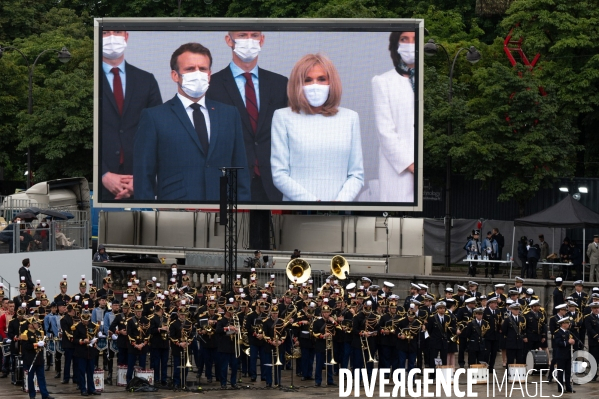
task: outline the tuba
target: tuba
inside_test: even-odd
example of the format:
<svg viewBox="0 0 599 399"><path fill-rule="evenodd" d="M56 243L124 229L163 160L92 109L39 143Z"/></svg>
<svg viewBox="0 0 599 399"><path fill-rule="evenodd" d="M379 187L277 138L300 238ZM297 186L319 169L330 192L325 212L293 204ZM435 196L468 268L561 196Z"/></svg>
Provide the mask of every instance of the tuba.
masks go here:
<svg viewBox="0 0 599 399"><path fill-rule="evenodd" d="M350 266L348 262L342 255L337 255L332 258L330 263L331 273L340 280L344 280L349 277Z"/></svg>
<svg viewBox="0 0 599 399"><path fill-rule="evenodd" d="M297 258L292 260L287 264L286 269L286 274L289 280L294 281L297 279L296 283L299 284L306 282L310 278L311 272L311 267L308 262L301 258Z"/></svg>

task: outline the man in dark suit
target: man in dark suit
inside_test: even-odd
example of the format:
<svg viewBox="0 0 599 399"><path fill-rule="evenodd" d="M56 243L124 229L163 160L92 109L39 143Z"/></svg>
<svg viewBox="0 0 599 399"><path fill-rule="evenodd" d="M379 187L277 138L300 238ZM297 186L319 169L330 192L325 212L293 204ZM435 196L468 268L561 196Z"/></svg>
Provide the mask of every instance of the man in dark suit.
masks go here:
<svg viewBox="0 0 599 399"><path fill-rule="evenodd" d="M553 356L557 363L557 380L560 385L558 388L558 393L561 394L564 392L575 393L571 385L571 346L575 344L575 341L568 330L570 322L569 317L565 317L559 320L560 328L554 333L553 344L554 352Z"/></svg>
<svg viewBox="0 0 599 399"><path fill-rule="evenodd" d="M22 259L22 266L19 270L19 279L21 283L25 283L27 287L27 291L26 294L30 297L33 291L34 285L29 268L30 268L30 262L29 258Z"/></svg>
<svg viewBox="0 0 599 399"><path fill-rule="evenodd" d="M174 98L159 106L143 110L134 146L134 181L135 199L142 200L175 201L219 201L220 188L221 167L241 167L237 174L238 184L238 201L250 201L250 179L239 113L235 107L204 98L210 79L212 59L210 51L199 43L188 43L179 47L171 57L171 77L178 87L178 92Z"/></svg>
<svg viewBox="0 0 599 399"><path fill-rule="evenodd" d="M264 43L265 38L261 31L230 31L225 37L226 44L232 49L232 61L227 67L211 76L210 87L207 93L207 98L226 104L236 106L241 116L247 160L247 167L252 178L251 187L251 201L282 201L282 195L273 184L270 161L271 151L271 124L274 112L278 109L288 107L287 94L287 78L280 75L258 67L258 55ZM253 104L253 98L257 103Z"/></svg>
<svg viewBox="0 0 599 399"><path fill-rule="evenodd" d="M502 324L501 330L504 336L507 355L507 364L520 364L525 363L526 355L525 349L527 341L526 332L526 323L524 317L520 315L520 305L516 303L509 306L511 312L511 316L505 318Z"/></svg>
<svg viewBox="0 0 599 399"><path fill-rule="evenodd" d="M152 74L131 65L124 60L124 54L129 34L125 31L103 31L103 49L101 150L101 177L102 181L101 200L109 200L129 198L133 196L133 150L134 140L142 110L162 104L162 99L157 82Z"/></svg>
<svg viewBox="0 0 599 399"><path fill-rule="evenodd" d="M456 328L455 321L445 314L446 306L446 302L440 301L435 306L437 313L429 315L426 328L429 334L429 363L427 367L436 368L435 359L438 353L443 365L447 365L447 357L449 342L448 331L450 327L454 332Z"/></svg>
<svg viewBox="0 0 599 399"><path fill-rule="evenodd" d="M503 317L499 310L497 309L498 305L497 297L493 297L488 300L488 306L484 310L483 317L488 323L490 328L485 337L485 342L487 354L487 361L490 371L494 369L497 352L499 348L500 334L501 322Z"/></svg>

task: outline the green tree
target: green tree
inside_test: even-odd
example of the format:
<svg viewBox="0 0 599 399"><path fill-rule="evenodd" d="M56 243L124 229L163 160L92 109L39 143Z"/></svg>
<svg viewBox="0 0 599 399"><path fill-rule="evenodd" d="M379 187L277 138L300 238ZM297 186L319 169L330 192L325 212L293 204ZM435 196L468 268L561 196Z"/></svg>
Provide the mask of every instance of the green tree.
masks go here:
<svg viewBox="0 0 599 399"><path fill-rule="evenodd" d="M457 136L449 154L457 161L460 171L473 178L487 182L498 182L502 191L498 200L516 199L522 215L525 202L534 196L539 189L549 186L556 178L572 176L574 171L573 157L578 149L576 130L570 118L564 118L560 111L561 105L559 98L554 94L544 95L540 89L542 81L527 68L521 65L514 69L496 61L491 67L476 69L472 82L479 88L479 94L468 101L469 119L464 134ZM557 92L557 85L544 83L543 88L550 93Z"/></svg>

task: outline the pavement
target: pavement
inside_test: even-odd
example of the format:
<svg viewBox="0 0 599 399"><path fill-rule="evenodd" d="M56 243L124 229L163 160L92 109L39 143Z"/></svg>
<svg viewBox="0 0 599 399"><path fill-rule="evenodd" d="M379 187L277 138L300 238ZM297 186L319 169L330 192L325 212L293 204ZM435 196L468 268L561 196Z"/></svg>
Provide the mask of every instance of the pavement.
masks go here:
<svg viewBox="0 0 599 399"><path fill-rule="evenodd" d="M188 392L181 391L163 390L156 392L132 393L126 391L124 387L106 386L99 399L144 398L148 399L195 398L207 397L229 399L251 399L258 398L287 399L294 398L298 395L305 397L340 397L340 387L314 387L313 381L302 381L294 376L295 390L279 388L265 388L265 382L250 382L249 378L242 378L241 389L237 390L229 389L221 391L219 382L207 383L204 378L200 389L192 382ZM534 375L529 378L529 385L520 387L518 383L505 385L501 391L497 388L493 395L492 385L481 384L472 386L472 392L480 398L492 397L503 398L507 397L522 398L541 397L539 390L539 375ZM47 375L48 390L53 397L57 398L82 397L73 383L65 385L58 383L54 376L54 372L50 371ZM564 394L562 398L599 398L599 383L592 382L587 384L574 386L575 394ZM10 383L10 379L0 379L0 399L26 398L28 394ZM558 384L542 383L544 397L558 396ZM283 386L288 388L291 384L291 371L283 371ZM377 383L371 397L382 397ZM466 394L467 385L462 383L457 386ZM385 391L390 394L393 389L392 383L386 387ZM446 396L442 391L440 397L457 397L454 390L451 396ZM425 392L417 393L410 396L421 397ZM368 397L361 388L360 397ZM500 363L496 368L497 372L502 371ZM406 388L405 397L410 397L409 393ZM434 393L434 385L428 390ZM353 390L349 397L355 397ZM334 381L338 383L338 376ZM39 392L36 397L41 398ZM398 396L402 396L400 391Z"/></svg>

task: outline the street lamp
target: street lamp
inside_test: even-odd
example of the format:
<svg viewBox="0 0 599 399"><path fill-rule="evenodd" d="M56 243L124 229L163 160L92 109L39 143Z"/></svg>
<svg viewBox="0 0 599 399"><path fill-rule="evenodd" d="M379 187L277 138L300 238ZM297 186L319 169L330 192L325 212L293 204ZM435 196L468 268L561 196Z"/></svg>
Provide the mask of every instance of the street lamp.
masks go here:
<svg viewBox="0 0 599 399"><path fill-rule="evenodd" d="M444 46L434 41L434 39L429 39L424 46L424 53L428 56L433 56L437 54L439 47L443 49L447 59L449 70L449 82L448 101L451 105L453 94L452 88L453 82L453 74L456 62L459 55L462 51L467 51L466 58L471 64L478 62L482 57L479 51L473 45L468 49L464 48L460 48L455 55L452 63L448 53ZM450 207L451 191L451 157L448 150L446 161L446 176L445 199L445 215L444 219L445 231L445 267L449 269L451 261L451 211ZM452 124L450 119L447 124L447 132L448 138L452 133Z"/></svg>
<svg viewBox="0 0 599 399"><path fill-rule="evenodd" d="M27 65L29 71L28 82L28 114L32 116L33 110L33 75L35 66L42 55L48 52L56 52L59 60L63 63L67 63L72 56L66 47L62 47L62 50L52 49L48 49L41 52L37 55L32 65L26 56L22 51L15 47L10 46L0 47L0 58L2 58L3 54L6 50L15 50L21 55ZM28 145L27 152L27 173L26 188L28 189L31 184L31 150Z"/></svg>

